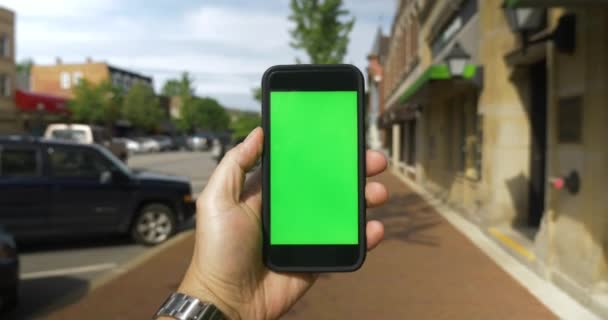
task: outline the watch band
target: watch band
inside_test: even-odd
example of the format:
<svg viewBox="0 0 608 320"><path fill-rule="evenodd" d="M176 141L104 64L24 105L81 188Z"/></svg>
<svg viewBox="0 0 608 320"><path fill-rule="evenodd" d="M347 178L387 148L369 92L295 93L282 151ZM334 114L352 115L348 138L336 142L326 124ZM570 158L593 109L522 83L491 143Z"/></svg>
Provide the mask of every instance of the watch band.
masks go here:
<svg viewBox="0 0 608 320"><path fill-rule="evenodd" d="M182 293L172 293L162 305L155 315L153 319L157 319L160 317L170 317L179 320L224 320L225 318L221 311L214 305L210 303L203 302L200 300Z"/></svg>

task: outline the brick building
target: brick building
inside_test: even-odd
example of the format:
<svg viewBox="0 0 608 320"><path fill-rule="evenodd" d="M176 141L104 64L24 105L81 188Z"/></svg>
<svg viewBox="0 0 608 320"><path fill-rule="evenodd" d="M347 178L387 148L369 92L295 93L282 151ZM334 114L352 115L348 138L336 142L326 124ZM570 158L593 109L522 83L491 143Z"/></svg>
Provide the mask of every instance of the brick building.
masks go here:
<svg viewBox="0 0 608 320"><path fill-rule="evenodd" d="M381 29L378 29L374 44L368 58L368 66L367 70L368 78L368 95L367 114L368 118L367 131L367 143L368 147L377 150L383 148L384 133L380 131L378 124L379 115L383 112L384 106L383 96L384 73L383 64L385 61L388 49L389 38L383 34Z"/></svg>
<svg viewBox="0 0 608 320"><path fill-rule="evenodd" d="M12 132L17 130L16 123L17 112L14 101L14 89L16 85L15 47L15 13L7 9L0 7L0 133L5 132Z"/></svg>
<svg viewBox="0 0 608 320"><path fill-rule="evenodd" d="M153 85L152 78L144 75L116 67L103 62L95 62L88 58L84 63L63 63L59 58L54 65L33 65L31 70L30 79L30 87L33 92L59 96L69 98L73 97L72 88L80 81L84 79L95 84L105 81L109 81L114 85L126 91L134 84L138 82L144 83L150 86Z"/></svg>
<svg viewBox="0 0 608 320"><path fill-rule="evenodd" d="M601 0L460 0L451 1L402 0L392 26L387 59L384 63L384 111L379 117L379 123L387 135L385 146L389 149L392 170L406 181L420 185L473 222L504 248L541 276L555 283L581 302L608 316L608 198L604 196L608 190L608 148L603 138L608 136L608 38L608 2Z"/></svg>

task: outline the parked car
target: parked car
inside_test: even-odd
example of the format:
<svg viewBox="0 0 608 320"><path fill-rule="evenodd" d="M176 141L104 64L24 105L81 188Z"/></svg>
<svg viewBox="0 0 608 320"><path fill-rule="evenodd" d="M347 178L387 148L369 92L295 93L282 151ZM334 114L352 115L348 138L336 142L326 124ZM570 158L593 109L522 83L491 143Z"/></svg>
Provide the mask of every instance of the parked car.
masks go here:
<svg viewBox="0 0 608 320"><path fill-rule="evenodd" d="M2 227L0 227L0 310L3 312L11 310L17 305L18 299L19 277L19 261L16 244L13 236Z"/></svg>
<svg viewBox="0 0 608 320"><path fill-rule="evenodd" d="M229 135L219 135L213 139L211 150L211 157L218 163L223 159L226 152L245 140L246 137L239 137L233 140Z"/></svg>
<svg viewBox="0 0 608 320"><path fill-rule="evenodd" d="M140 147L141 151L146 153L151 152L159 152L160 150L160 145L156 140L149 138L142 137L135 140L140 143Z"/></svg>
<svg viewBox="0 0 608 320"><path fill-rule="evenodd" d="M172 137L173 142L174 150L187 150L189 149L188 144L188 138L187 136L182 134L178 134L173 136Z"/></svg>
<svg viewBox="0 0 608 320"><path fill-rule="evenodd" d="M209 133L199 133L189 137L189 138L187 142L189 149L193 151L205 151L210 149L211 145L212 145L213 135Z"/></svg>
<svg viewBox="0 0 608 320"><path fill-rule="evenodd" d="M90 144L96 143L107 148L120 159L126 162L128 158L128 149L125 143L113 141L110 132L105 128L98 126L79 124L50 124L46 129L44 137L48 139L55 139Z"/></svg>
<svg viewBox="0 0 608 320"><path fill-rule="evenodd" d="M131 155L139 153L142 151L141 148L140 144L136 141L132 139L126 138L114 138L113 141L125 144L127 148L129 155Z"/></svg>
<svg viewBox="0 0 608 320"><path fill-rule="evenodd" d="M156 135L151 137L151 139L155 140L159 145L160 152L161 151L166 151L173 150L173 142L171 138L167 136L161 135Z"/></svg>
<svg viewBox="0 0 608 320"><path fill-rule="evenodd" d="M57 235L108 233L130 233L134 240L145 245L154 245L165 241L173 234L180 223L190 218L194 213L190 182L186 178L163 175L130 169L106 149L95 144L82 144L49 140L15 139L0 139L0 223L17 238L36 237L51 237Z"/></svg>
<svg viewBox="0 0 608 320"><path fill-rule="evenodd" d="M227 133L222 134L216 134L212 141L210 151L211 155L214 160L219 163L222 159L226 152L237 144L243 141L245 138L240 137L233 141L231 135Z"/></svg>

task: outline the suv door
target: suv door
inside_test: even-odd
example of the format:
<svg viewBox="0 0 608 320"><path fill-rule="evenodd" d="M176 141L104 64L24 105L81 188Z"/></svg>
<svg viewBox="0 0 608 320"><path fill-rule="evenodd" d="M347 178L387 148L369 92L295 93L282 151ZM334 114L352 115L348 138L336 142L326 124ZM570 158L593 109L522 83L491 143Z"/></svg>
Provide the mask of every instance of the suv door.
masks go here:
<svg viewBox="0 0 608 320"><path fill-rule="evenodd" d="M101 231L111 231L117 228L122 216L130 213L130 186L128 182L112 179L112 173L117 171L114 164L100 152L93 148L77 146L53 146L47 150L50 174L53 179L53 190L52 194L53 204L51 216L51 224L57 229L76 232Z"/></svg>
<svg viewBox="0 0 608 320"><path fill-rule="evenodd" d="M21 146L9 144L0 146L0 224L5 226L10 232L18 236L34 234L44 230L48 227L50 212L50 185L47 177L42 176L42 165L40 151L37 146Z"/></svg>

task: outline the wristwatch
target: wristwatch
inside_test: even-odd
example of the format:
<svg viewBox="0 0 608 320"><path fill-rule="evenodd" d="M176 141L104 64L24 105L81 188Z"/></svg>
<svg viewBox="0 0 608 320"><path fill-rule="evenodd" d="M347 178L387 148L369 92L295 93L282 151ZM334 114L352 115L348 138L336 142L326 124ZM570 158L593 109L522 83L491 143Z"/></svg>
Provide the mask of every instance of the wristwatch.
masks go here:
<svg viewBox="0 0 608 320"><path fill-rule="evenodd" d="M152 319L157 319L160 317L170 317L179 320L224 320L225 318L221 311L214 305L210 303L203 302L200 300L182 293L172 293L162 305Z"/></svg>

